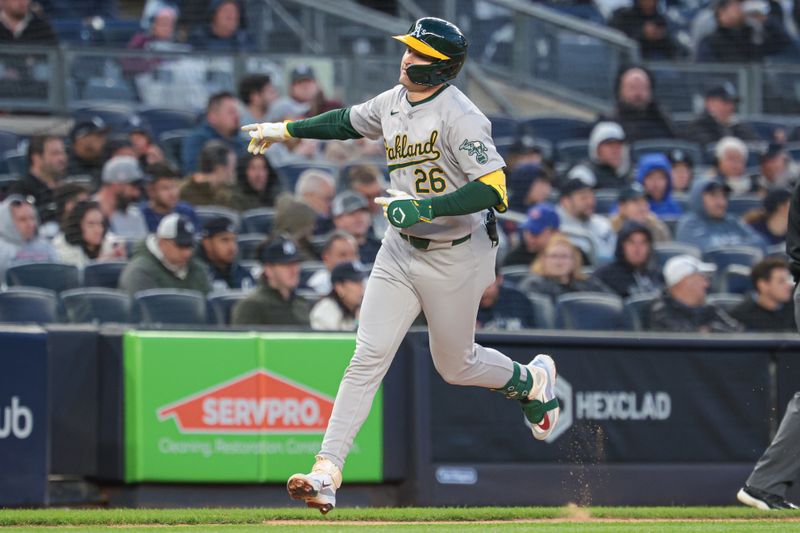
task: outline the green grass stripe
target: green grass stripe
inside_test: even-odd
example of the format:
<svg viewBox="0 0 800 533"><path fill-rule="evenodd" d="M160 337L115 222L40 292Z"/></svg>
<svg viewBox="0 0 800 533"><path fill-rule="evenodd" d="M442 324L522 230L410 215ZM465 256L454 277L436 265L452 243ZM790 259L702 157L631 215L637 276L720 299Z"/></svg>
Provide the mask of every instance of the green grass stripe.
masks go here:
<svg viewBox="0 0 800 533"><path fill-rule="evenodd" d="M165 525L258 524L264 521L285 520L367 521L381 521L402 522L511 520L569 518L574 516L574 510L563 507L487 507L453 508L350 508L337 509L324 517L316 511L300 507L295 508L243 509L82 509L0 510L0 526L113 525ZM744 507L594 507L587 510L592 518L621 519L733 519L766 520L791 517L800 519L800 511L786 511L767 513Z"/></svg>

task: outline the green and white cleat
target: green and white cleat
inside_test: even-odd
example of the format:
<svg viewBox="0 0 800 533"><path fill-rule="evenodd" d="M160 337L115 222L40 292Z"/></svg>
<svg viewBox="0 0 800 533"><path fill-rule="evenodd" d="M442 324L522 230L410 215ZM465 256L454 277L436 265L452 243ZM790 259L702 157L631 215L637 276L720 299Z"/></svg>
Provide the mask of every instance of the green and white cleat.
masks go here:
<svg viewBox="0 0 800 533"><path fill-rule="evenodd" d="M296 474L290 477L287 483L287 490L292 499L305 501L308 507L316 508L323 514L330 512L335 506L335 494L342 482L342 475L340 470L331 460L318 456L310 474Z"/></svg>
<svg viewBox="0 0 800 533"><path fill-rule="evenodd" d="M535 439L544 440L550 435L556 426L560 409L558 400L555 394L555 384L557 376L555 363L549 355L539 354L525 367L535 380L527 400L522 400L521 404L525 417L526 424L530 428Z"/></svg>

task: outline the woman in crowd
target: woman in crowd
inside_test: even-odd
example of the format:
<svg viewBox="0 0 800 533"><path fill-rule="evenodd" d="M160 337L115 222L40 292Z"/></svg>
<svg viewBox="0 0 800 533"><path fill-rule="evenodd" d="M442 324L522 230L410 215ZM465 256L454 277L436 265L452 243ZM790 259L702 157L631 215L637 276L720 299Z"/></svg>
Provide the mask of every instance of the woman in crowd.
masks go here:
<svg viewBox="0 0 800 533"><path fill-rule="evenodd" d="M350 262L343 262L334 267L331 273L332 290L328 295L315 304L310 313L310 321L312 329L317 330L356 331L358 315L364 294L366 271L360 263Z"/></svg>
<svg viewBox="0 0 800 533"><path fill-rule="evenodd" d="M536 257L531 267L531 272L536 275L526 282L524 288L526 292L537 292L549 296L554 300L563 293L586 291L597 292L609 292L608 288L600 281L588 278L582 271L583 262L579 249L565 236L559 234L552 237L542 252Z"/></svg>
<svg viewBox="0 0 800 533"><path fill-rule="evenodd" d="M124 241L116 237L108 231L108 225L97 203L92 201L82 201L77 203L62 223L62 231L54 238L53 243L61 262L72 264L82 268L92 260L102 260L125 259L127 255Z"/></svg>
<svg viewBox="0 0 800 533"><path fill-rule="evenodd" d="M239 158L237 166L237 179L238 195L236 195L237 207L240 211L265 207L273 207L277 196L283 191L282 186L276 172L263 155L248 154Z"/></svg>

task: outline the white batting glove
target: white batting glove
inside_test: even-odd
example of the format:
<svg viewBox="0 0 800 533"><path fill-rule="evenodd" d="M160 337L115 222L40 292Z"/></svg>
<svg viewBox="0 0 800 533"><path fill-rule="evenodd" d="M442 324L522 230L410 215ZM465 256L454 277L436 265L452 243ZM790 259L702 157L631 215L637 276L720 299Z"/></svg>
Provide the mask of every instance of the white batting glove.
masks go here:
<svg viewBox="0 0 800 533"><path fill-rule="evenodd" d="M250 142L247 149L249 153L256 154L263 154L273 143L286 141L292 137L287 130L288 121L276 123L255 123L246 125L242 127L242 131L248 132L251 138Z"/></svg>
<svg viewBox="0 0 800 533"><path fill-rule="evenodd" d="M375 197L374 202L375 203L382 206L383 210L384 216L387 216L387 210L389 206L393 201L398 200L412 200L415 198L405 192L394 189L387 189L386 191L390 196Z"/></svg>

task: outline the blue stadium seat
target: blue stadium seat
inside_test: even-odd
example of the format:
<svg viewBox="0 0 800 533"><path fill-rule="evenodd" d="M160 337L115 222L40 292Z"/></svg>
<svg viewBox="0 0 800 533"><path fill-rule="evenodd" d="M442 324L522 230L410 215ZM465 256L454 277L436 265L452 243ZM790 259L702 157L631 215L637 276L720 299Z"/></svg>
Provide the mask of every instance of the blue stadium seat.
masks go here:
<svg viewBox="0 0 800 533"><path fill-rule="evenodd" d="M743 196L730 196L728 199L728 213L738 217L740 217L750 211L761 208L763 201L760 197L753 195L745 195Z"/></svg>
<svg viewBox="0 0 800 533"><path fill-rule="evenodd" d="M554 305L549 297L538 294L528 292L526 295L529 300L532 304L534 309L534 314L535 328L540 329L555 329L555 318L556 314Z"/></svg>
<svg viewBox="0 0 800 533"><path fill-rule="evenodd" d="M236 211L222 206L208 205L201 206L195 206L195 212L202 227L211 219L219 217L225 217L232 221L236 226L238 231L241 222L239 213ZM201 230L197 227L197 231Z"/></svg>
<svg viewBox="0 0 800 533"><path fill-rule="evenodd" d="M719 282L718 292L722 293L743 294L747 294L754 290L750 275L751 273L751 268L743 265L733 264L728 266L718 278Z"/></svg>
<svg viewBox="0 0 800 533"><path fill-rule="evenodd" d="M675 256L680 255L687 254L695 257L700 258L702 254L700 249L693 245L675 241L669 241L665 242L658 242L653 245L653 256L659 270L661 270L668 259Z"/></svg>
<svg viewBox="0 0 800 533"><path fill-rule="evenodd" d="M779 117L775 118L769 118L763 117L757 118L751 117L742 121L746 125L747 125L763 140L769 142L773 142L775 138L774 135L776 130L783 129L788 136L792 129L788 123L788 120L784 120Z"/></svg>
<svg viewBox="0 0 800 533"><path fill-rule="evenodd" d="M677 139L649 139L635 142L631 148L632 161L637 161L643 154L650 153L661 153L665 155L672 149L679 149L685 152L691 157L694 164L700 164L703 160L703 152L700 145L693 142Z"/></svg>
<svg viewBox="0 0 800 533"><path fill-rule="evenodd" d="M137 115L129 106L118 104L111 104L99 105L100 104L81 107L72 112L72 117L77 121L90 119L94 116L99 116L106 124L110 128L115 132L125 131L130 124L138 119Z"/></svg>
<svg viewBox="0 0 800 533"><path fill-rule="evenodd" d="M649 323L650 307L654 299L659 296L659 292L641 294L632 296L624 300L623 305L627 319L633 330L638 331L647 331L649 328Z"/></svg>
<svg viewBox="0 0 800 533"><path fill-rule="evenodd" d="M330 173L334 179L338 179L339 171L338 166L321 163L298 163L277 167L276 170L283 182L284 188L290 192L294 192L296 184L301 174L308 169L316 169L325 171Z"/></svg>
<svg viewBox="0 0 800 533"><path fill-rule="evenodd" d="M177 130L190 130L195 127L198 121L198 117L197 113L186 110L181 110L149 107L140 109L138 113L141 118L148 124L153 135L156 139L160 139L163 134Z"/></svg>
<svg viewBox="0 0 800 533"><path fill-rule="evenodd" d="M244 211L241 216L241 231L244 233L256 233L267 234L271 233L275 214L275 209L265 207Z"/></svg>
<svg viewBox="0 0 800 533"><path fill-rule="evenodd" d="M492 115L488 117L491 123L492 137L493 139L504 138L513 138L517 136L519 129L519 124L517 120L507 116Z"/></svg>
<svg viewBox="0 0 800 533"><path fill-rule="evenodd" d="M592 127L591 123L578 119L567 117L533 117L525 120L521 122L520 129L522 134L529 134L535 137L544 138L555 144L561 141L588 138L591 132Z"/></svg>
<svg viewBox="0 0 800 533"><path fill-rule="evenodd" d="M80 287L79 269L74 265L50 262L31 262L12 265L6 272L6 282L8 286L19 286L36 287L58 292Z"/></svg>
<svg viewBox="0 0 800 533"><path fill-rule="evenodd" d="M65 316L68 322L75 323L128 323L132 322L131 309L132 305L130 297L127 292L114 289L102 288L80 288L62 292L60 296Z"/></svg>
<svg viewBox="0 0 800 533"><path fill-rule="evenodd" d="M89 79L82 92L82 100L88 100L135 102L137 99L133 88L122 78L93 77Z"/></svg>
<svg viewBox="0 0 800 533"><path fill-rule="evenodd" d="M530 265L511 265L500 268L500 272L503 277L503 283L515 288L517 288L520 282L531 276Z"/></svg>
<svg viewBox="0 0 800 533"><path fill-rule="evenodd" d="M85 40L87 36L84 32L84 23L82 18L51 18L50 21L52 27L58 38L59 43L73 43L82 44Z"/></svg>
<svg viewBox="0 0 800 533"><path fill-rule="evenodd" d="M259 258L257 253L258 247L268 236L264 234L254 233L248 233L237 236L237 242L239 250L239 258L243 260L258 260Z"/></svg>
<svg viewBox="0 0 800 533"><path fill-rule="evenodd" d="M596 203L595 212L599 214L606 215L612 212L612 211L616 206L619 195L619 191L616 189L599 189L595 191L595 195Z"/></svg>
<svg viewBox="0 0 800 533"><path fill-rule="evenodd" d="M207 317L206 300L203 294L197 291L170 289L153 289L138 292L133 296L137 306L134 313L138 313L139 322L148 325L198 325L207 324Z"/></svg>
<svg viewBox="0 0 800 533"><path fill-rule="evenodd" d="M749 246L725 246L721 247L716 247L706 250L702 257L704 261L713 263L717 265L718 272L723 272L730 265L736 264L751 267L763 258L763 253L760 249Z"/></svg>
<svg viewBox="0 0 800 533"><path fill-rule="evenodd" d="M158 137L158 143L163 149L166 157L174 164L181 168L182 168L182 145L185 138L191 134L191 129L182 129L180 130L173 130L162 133Z"/></svg>
<svg viewBox="0 0 800 533"><path fill-rule="evenodd" d="M247 297L250 291L234 290L210 293L207 297L209 312L209 319L210 323L220 325L230 325L233 307L239 302Z"/></svg>
<svg viewBox="0 0 800 533"><path fill-rule="evenodd" d="M300 266L300 278L299 287L305 288L310 278L317 272L321 270L325 270L326 268L325 264L319 261L303 261Z"/></svg>
<svg viewBox="0 0 800 533"><path fill-rule="evenodd" d="M127 264L127 261L100 261L87 264L84 268L83 273L83 285L86 287L102 287L114 289L118 287L118 281L121 274Z"/></svg>
<svg viewBox="0 0 800 533"><path fill-rule="evenodd" d="M27 154L12 150L3 154L2 161L4 162L6 171L13 175L22 177L27 175L28 169L28 161Z"/></svg>
<svg viewBox="0 0 800 533"><path fill-rule="evenodd" d="M0 153L5 153L10 151L14 151L18 149L20 138L17 134L9 131L4 130L0 130Z"/></svg>
<svg viewBox="0 0 800 533"><path fill-rule="evenodd" d="M589 155L589 143L588 139L567 139L556 144L555 155L556 159L566 167L576 164L583 160L587 159Z"/></svg>
<svg viewBox="0 0 800 533"><path fill-rule="evenodd" d="M99 38L104 45L121 48L125 48L131 39L141 28L139 20L134 20L107 18L104 21L104 26L100 33Z"/></svg>
<svg viewBox="0 0 800 533"><path fill-rule="evenodd" d="M632 328L624 312L622 299L616 295L592 292L575 292L561 295L557 300L556 311L556 327L560 329L577 330L628 330Z"/></svg>
<svg viewBox="0 0 800 533"><path fill-rule="evenodd" d="M729 313L736 307L742 303L747 296L743 294L719 293L716 293L707 295L706 302L711 305L714 305L721 308L725 311Z"/></svg>
<svg viewBox="0 0 800 533"><path fill-rule="evenodd" d="M29 287L12 287L0 293L0 322L13 323L27 323L31 322L44 323L58 322L58 302L57 295L52 291Z"/></svg>

